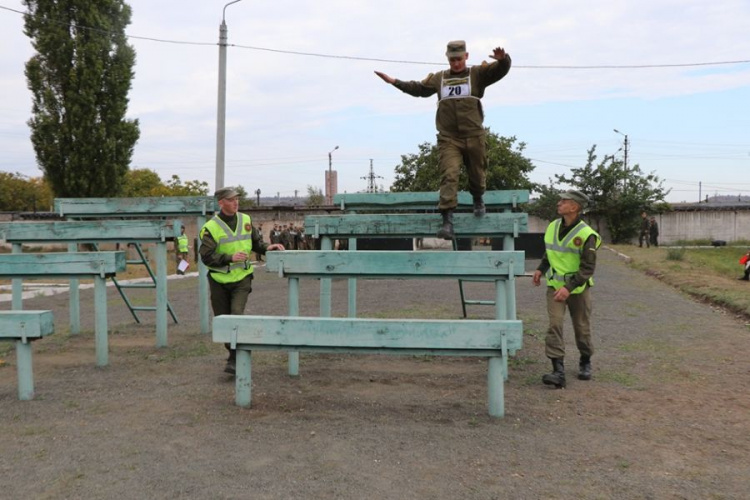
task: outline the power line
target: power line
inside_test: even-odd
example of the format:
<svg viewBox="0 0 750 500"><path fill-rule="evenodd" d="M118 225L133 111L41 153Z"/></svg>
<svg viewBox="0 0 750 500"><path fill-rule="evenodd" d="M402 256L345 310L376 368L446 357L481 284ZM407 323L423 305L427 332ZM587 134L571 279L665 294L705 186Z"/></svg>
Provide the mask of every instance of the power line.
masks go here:
<svg viewBox="0 0 750 500"><path fill-rule="evenodd" d="M750 63L750 59L745 60L714 61L704 62L626 65L514 65L514 69L565 70L634 69L652 69L698 67L745 64ZM310 57L402 64L444 66L444 62L435 62L400 60L370 57L320 53L235 44L229 44L226 46L241 49L270 52L291 55ZM217 42L202 42L166 39L125 34L127 38L132 39L171 44L201 46L218 46ZM95 31L103 33L110 33L108 30L80 25L75 25L76 29ZM28 13L1 5L0 10L5 10L23 15ZM67 21L55 21L69 27L74 28Z"/></svg>

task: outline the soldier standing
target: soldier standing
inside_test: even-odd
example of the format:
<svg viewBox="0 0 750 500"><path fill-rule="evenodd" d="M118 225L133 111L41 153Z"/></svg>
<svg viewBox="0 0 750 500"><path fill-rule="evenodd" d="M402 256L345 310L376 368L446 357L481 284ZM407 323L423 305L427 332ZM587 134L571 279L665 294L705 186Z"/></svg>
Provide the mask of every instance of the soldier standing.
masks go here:
<svg viewBox="0 0 750 500"><path fill-rule="evenodd" d="M644 211L641 215L642 219L641 224L639 235L639 247L643 247L644 240L648 249L649 245L650 245L649 240L649 221L647 213Z"/></svg>
<svg viewBox="0 0 750 500"><path fill-rule="evenodd" d="M243 315L249 296L252 290L253 266L249 258L252 252L262 255L271 250L285 250L280 244L265 245L257 230L252 225L252 221L249 215L238 212L239 204L239 194L234 188L226 187L214 192L221 211L207 222L200 231L201 244L199 252L203 263L207 266L212 308L214 316L225 315ZM235 374L236 350L231 350L229 344L225 344L229 354L225 369L226 373Z"/></svg>
<svg viewBox="0 0 750 500"><path fill-rule="evenodd" d="M446 54L451 69L429 74L423 81L401 81L379 71L374 71L381 79L408 94L417 97L428 97L438 94L438 108L436 116L437 138L439 153L439 167L441 178L439 208L443 220L442 227L438 230L437 237L449 240L454 238L452 214L457 205L458 182L461 164L465 164L469 179L469 189L473 197L474 216L480 217L486 213L483 197L486 186L486 173L488 165L486 146L486 134L483 123L484 115L480 99L484 96L485 88L506 76L511 66L511 59L502 47L496 47L490 57L495 60L491 65L484 62L478 66L467 67L468 54L464 40L448 42Z"/></svg>
<svg viewBox="0 0 750 500"><path fill-rule="evenodd" d="M591 380L591 357L594 352L591 339L590 320L592 306L590 290L594 283L593 279L596 263L596 252L601 244L601 238L592 228L581 219L581 213L588 203L588 197L583 193L575 190L561 194L557 206L557 212L561 217L548 226L544 237L546 250L541 262L533 276L533 284L538 287L544 274L547 285L547 310L549 318L549 326L545 341L545 353L552 363L553 371L543 376L543 383L563 389L566 385L564 366L565 347L563 337L563 324L566 307L569 308L575 335L576 344L580 353L578 379L583 380Z"/></svg>
<svg viewBox="0 0 750 500"><path fill-rule="evenodd" d="M659 230L658 225L656 219L652 216L650 220L649 229L649 236L650 244L654 246L654 247L658 247L658 242Z"/></svg>

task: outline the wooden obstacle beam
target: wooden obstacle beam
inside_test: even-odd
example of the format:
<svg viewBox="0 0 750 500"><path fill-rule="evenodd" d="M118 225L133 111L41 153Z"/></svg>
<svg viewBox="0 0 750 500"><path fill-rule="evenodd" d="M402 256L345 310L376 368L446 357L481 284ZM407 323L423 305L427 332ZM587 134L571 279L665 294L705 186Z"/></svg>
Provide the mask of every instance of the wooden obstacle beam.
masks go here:
<svg viewBox="0 0 750 500"><path fill-rule="evenodd" d="M94 285L96 366L106 366L108 362L108 337L106 287L106 279L126 269L126 258L124 252L101 252L71 253L42 253L0 254L0 277L9 278L37 279L42 278L94 278Z"/></svg>
<svg viewBox="0 0 750 500"><path fill-rule="evenodd" d="M211 196L188 196L186 197L148 197L126 198L55 198L54 203L54 211L63 217L80 219L91 218L138 217L194 217L199 230L213 214L219 211L217 200ZM209 291L207 277L208 270L199 258L198 261L198 301L197 306L200 318L200 333L210 333Z"/></svg>
<svg viewBox="0 0 750 500"><path fill-rule="evenodd" d="M15 341L18 387L18 400L31 400L34 396L34 384L31 342L54 333L54 325L52 311L0 311L0 341Z"/></svg>
<svg viewBox="0 0 750 500"><path fill-rule="evenodd" d="M167 313L169 308L167 284L167 253L166 242L173 239L180 234L181 225L179 221L153 220L101 220L38 222L13 222L0 224L0 239L12 244L12 253L22 253L22 244L35 244L66 243L71 252L76 252L79 244L95 244L116 242L125 243L156 243L156 252L157 274L155 278L156 298L156 306L152 309L156 310L156 343L159 348L167 345ZM75 335L80 332L80 303L77 279L73 279L70 288L70 332ZM22 310L22 284L19 278L13 281L13 310ZM124 294L120 292L132 313L132 307Z"/></svg>
<svg viewBox="0 0 750 500"><path fill-rule="evenodd" d="M504 417L504 380L507 376L507 357L509 349L520 349L522 342L522 325L520 321L367 319L253 316L222 315L213 320L213 342L228 343L237 350L236 369L236 404L243 407L251 406L252 372L251 354L253 350L285 350L297 352L323 352L373 354L476 356L488 358L488 413L494 417Z"/></svg>

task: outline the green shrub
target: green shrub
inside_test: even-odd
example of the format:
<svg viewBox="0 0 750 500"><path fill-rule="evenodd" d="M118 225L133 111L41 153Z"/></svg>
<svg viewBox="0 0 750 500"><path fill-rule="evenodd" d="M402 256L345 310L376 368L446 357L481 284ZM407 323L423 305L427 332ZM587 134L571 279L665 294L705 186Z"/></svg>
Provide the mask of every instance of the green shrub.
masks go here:
<svg viewBox="0 0 750 500"><path fill-rule="evenodd" d="M685 253L685 249L681 247L676 247L667 249L666 259L672 261L680 261L684 260Z"/></svg>

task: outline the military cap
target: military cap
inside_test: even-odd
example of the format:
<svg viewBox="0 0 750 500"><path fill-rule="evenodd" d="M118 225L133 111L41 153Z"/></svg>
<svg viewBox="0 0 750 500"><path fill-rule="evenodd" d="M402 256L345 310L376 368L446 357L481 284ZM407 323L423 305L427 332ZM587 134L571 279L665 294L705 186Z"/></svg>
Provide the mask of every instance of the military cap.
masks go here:
<svg viewBox="0 0 750 500"><path fill-rule="evenodd" d="M447 44L447 48L446 55L448 58L455 57L460 57L466 55L466 42L462 40L457 40L455 41L451 41Z"/></svg>
<svg viewBox="0 0 750 500"><path fill-rule="evenodd" d="M575 201L576 203L580 205L583 210L588 205L589 201L589 197L585 194L580 191L576 190L570 190L560 194L560 199L567 199Z"/></svg>
<svg viewBox="0 0 750 500"><path fill-rule="evenodd" d="M220 200L233 198L239 196L239 194L234 187L224 187L215 191L214 195L220 202Z"/></svg>

